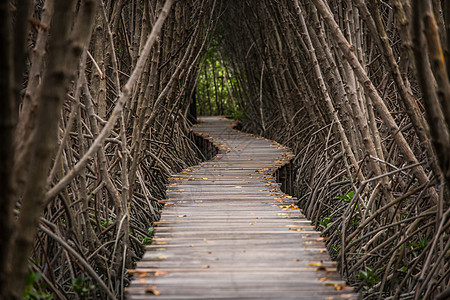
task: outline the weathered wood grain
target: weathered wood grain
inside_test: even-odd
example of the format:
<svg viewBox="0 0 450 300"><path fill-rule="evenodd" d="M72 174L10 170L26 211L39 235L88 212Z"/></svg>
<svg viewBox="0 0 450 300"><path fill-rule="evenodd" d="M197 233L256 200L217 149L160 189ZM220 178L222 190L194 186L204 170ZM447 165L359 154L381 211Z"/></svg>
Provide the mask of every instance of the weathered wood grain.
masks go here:
<svg viewBox="0 0 450 300"><path fill-rule="evenodd" d="M341 280L336 268L336 263L331 261L324 245L324 240L294 204L296 199L282 193L273 176L274 171L290 161L292 156L287 149L272 141L235 131L230 120L217 117L208 117L194 130L211 141L221 150L215 158L198 166L187 169L171 178L163 212L155 228L155 234L152 245L147 246L145 254L135 269L130 271L133 275L133 280L127 290L127 299L260 299L357 299L358 295Z"/></svg>

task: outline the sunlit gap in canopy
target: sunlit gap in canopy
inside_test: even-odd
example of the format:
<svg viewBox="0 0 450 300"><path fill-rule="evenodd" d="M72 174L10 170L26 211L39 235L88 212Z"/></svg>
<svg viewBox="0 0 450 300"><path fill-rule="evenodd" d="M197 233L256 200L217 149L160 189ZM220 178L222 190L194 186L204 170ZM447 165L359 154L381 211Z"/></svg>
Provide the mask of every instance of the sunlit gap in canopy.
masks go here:
<svg viewBox="0 0 450 300"><path fill-rule="evenodd" d="M222 115L229 116L235 119L242 119L241 90L239 75L233 67L232 62L229 62L214 39L213 39L210 46L205 52L203 59L200 65L196 91L196 102L197 114L206 116L211 115Z"/></svg>

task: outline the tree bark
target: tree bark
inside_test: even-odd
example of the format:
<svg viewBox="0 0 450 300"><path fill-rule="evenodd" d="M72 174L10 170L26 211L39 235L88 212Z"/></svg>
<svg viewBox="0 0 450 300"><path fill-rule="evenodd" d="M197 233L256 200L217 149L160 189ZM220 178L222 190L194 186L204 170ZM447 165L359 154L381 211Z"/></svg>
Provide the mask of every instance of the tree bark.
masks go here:
<svg viewBox="0 0 450 300"><path fill-rule="evenodd" d="M89 38L94 13L93 1L84 1L79 13L86 14L82 16L88 31L71 44L69 38L76 1L69 0L56 2L52 30L52 35L49 45L49 54L48 67L42 82L38 97L39 108L37 116L37 124L33 133L32 142L33 147L30 153L29 177L25 189L19 216L17 233L14 244L15 252L10 254L10 262L14 268L9 275L7 298L12 299L21 299L26 276L28 264L27 258L30 253L44 203L47 173L50 167L51 157L56 145L57 139L56 133L60 111L68 86L69 81L74 75L76 63L67 60L74 57L78 61L82 51Z"/></svg>
<svg viewBox="0 0 450 300"><path fill-rule="evenodd" d="M14 226L12 211L15 200L15 193L13 176L14 148L14 135L16 123L15 112L17 109L15 103L15 96L13 88L14 84L14 65L12 31L9 1L4 1L0 3L0 41L1 45L0 50L0 89L2 92L0 99L0 188L0 249L0 298L6 299L8 287L7 283L9 262L8 260Z"/></svg>

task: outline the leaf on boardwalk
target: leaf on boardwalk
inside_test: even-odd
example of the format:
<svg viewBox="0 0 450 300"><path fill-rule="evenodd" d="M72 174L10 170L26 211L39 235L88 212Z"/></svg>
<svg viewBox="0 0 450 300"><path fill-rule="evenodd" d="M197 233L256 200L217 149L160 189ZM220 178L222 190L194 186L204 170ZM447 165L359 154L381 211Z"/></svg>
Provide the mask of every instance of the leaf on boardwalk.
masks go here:
<svg viewBox="0 0 450 300"><path fill-rule="evenodd" d="M320 262L316 262L318 263L311 263L308 265L313 266L322 266L322 263Z"/></svg>
<svg viewBox="0 0 450 300"><path fill-rule="evenodd" d="M156 289L156 286L152 285L151 287L145 290L146 294L158 295L162 294Z"/></svg>
<svg viewBox="0 0 450 300"><path fill-rule="evenodd" d="M161 244L166 244L166 242L164 241L156 241L156 244L163 245Z"/></svg>
<svg viewBox="0 0 450 300"><path fill-rule="evenodd" d="M142 271L136 271L133 275L136 277L144 277L148 275L148 272Z"/></svg>
<svg viewBox="0 0 450 300"><path fill-rule="evenodd" d="M282 210L299 210L301 209L297 207L293 204L289 204L291 205L280 206L282 207Z"/></svg>
<svg viewBox="0 0 450 300"><path fill-rule="evenodd" d="M187 217L187 215L179 215L176 217Z"/></svg>
<svg viewBox="0 0 450 300"><path fill-rule="evenodd" d="M204 180L208 180L208 178L204 177L205 178L201 178Z"/></svg>
<svg viewBox="0 0 450 300"><path fill-rule="evenodd" d="M333 286L336 290L340 291L338 290L343 290L346 286L345 284L341 284L330 282L332 283L326 283L325 286Z"/></svg>
<svg viewBox="0 0 450 300"><path fill-rule="evenodd" d="M167 259L167 256L158 256L157 259L163 260Z"/></svg>
<svg viewBox="0 0 450 300"><path fill-rule="evenodd" d="M207 269L211 267L208 265L203 265L202 267L203 269Z"/></svg>
<svg viewBox="0 0 450 300"><path fill-rule="evenodd" d="M235 186L235 188L244 188L241 186Z"/></svg>
<svg viewBox="0 0 450 300"><path fill-rule="evenodd" d="M169 272L160 271L156 271L154 275L157 276L167 275L168 273Z"/></svg>

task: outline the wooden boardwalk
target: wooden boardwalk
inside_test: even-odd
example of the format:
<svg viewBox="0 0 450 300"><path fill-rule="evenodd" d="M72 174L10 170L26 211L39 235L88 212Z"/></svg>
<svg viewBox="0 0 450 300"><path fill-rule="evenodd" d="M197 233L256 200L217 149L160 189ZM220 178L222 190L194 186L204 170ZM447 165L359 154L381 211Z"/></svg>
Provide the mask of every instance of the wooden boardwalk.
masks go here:
<svg viewBox="0 0 450 300"><path fill-rule="evenodd" d="M290 299L357 299L357 295L339 279L335 263L330 260L322 239L303 215L293 204L293 199L280 191L272 175L277 168L289 162L292 154L276 143L232 130L232 121L223 118L208 117L194 130L213 141L220 151L216 158L186 170L172 178L168 191L168 198L160 220L157 225L152 246L148 246L145 255L132 272L134 277L126 292L128 299Z"/></svg>

